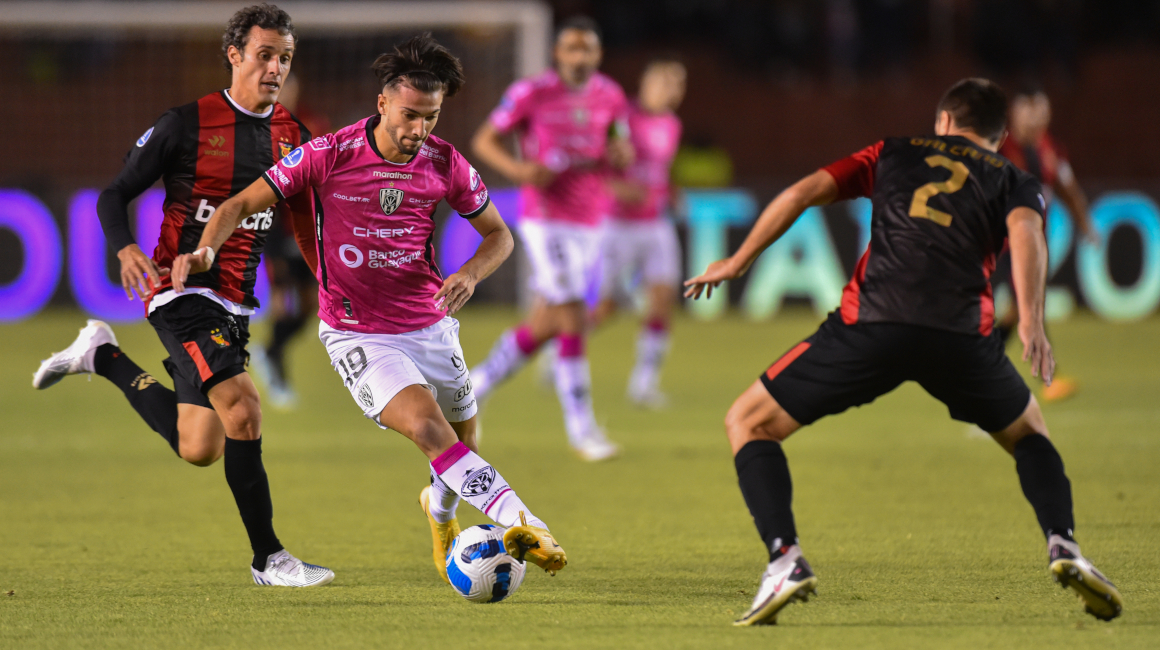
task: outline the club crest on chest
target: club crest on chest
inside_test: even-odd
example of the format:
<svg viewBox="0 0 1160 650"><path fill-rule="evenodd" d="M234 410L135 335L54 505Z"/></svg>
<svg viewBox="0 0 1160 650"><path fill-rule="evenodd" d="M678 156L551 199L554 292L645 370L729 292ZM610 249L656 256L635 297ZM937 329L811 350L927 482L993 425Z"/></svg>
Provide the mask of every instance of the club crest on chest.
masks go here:
<svg viewBox="0 0 1160 650"><path fill-rule="evenodd" d="M382 188L380 191L380 206L386 215L391 215L402 203L404 195L404 191L396 188Z"/></svg>

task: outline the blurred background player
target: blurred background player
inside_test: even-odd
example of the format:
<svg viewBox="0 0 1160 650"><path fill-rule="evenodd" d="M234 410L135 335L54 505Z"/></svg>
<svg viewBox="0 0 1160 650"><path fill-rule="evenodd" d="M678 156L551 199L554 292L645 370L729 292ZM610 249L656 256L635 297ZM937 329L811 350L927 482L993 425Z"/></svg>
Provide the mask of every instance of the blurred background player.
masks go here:
<svg viewBox="0 0 1160 650"><path fill-rule="evenodd" d="M869 402L911 379L945 404L953 418L977 424L1014 458L1020 483L1046 538L1050 571L1057 582L1076 591L1092 615L1104 621L1119 617L1124 602L1116 588L1083 557L1075 540L1071 487L1036 400L992 333L994 311L989 276L995 258L1009 240L1019 315L1018 331L1032 374L1050 385L1055 362L1042 322L1048 251L1043 232L1045 205L1039 181L994 154L1004 136L1007 102L1001 88L986 79L963 79L945 92L936 109L935 137L888 138L819 170L786 189L769 204L734 256L712 263L702 275L687 281L689 298L743 275L763 250L779 238L807 208L858 197L873 198L873 226L870 243L842 294L841 303L817 331L781 357L735 401L724 420L743 496L770 556L751 608L735 624L743 626L773 624L783 606L816 592L817 579L800 549L792 507L792 482L782 444L795 431L820 419Z"/></svg>
<svg viewBox="0 0 1160 650"><path fill-rule="evenodd" d="M610 219L603 225L600 268L600 300L593 314L593 324L597 327L615 313L621 303L631 301L632 283L638 280L648 297L643 326L637 340L637 359L629 380L627 395L636 405L657 408L667 403L659 385L661 367L668 352L670 321L681 276L681 251L675 224L665 215L680 199L670 180L672 163L680 143L682 126L675 112L684 98L687 73L684 65L673 58L658 58L649 63L642 74L638 98L631 105L629 112L629 132L634 154L633 163L620 174L613 175L608 181L615 198Z"/></svg>
<svg viewBox="0 0 1160 650"><path fill-rule="evenodd" d="M221 41L225 67L232 75L231 87L167 112L135 142L119 175L100 196L97 209L108 244L120 259L122 284L130 300L134 289L169 356L162 364L175 382L173 391L163 386L122 352L109 325L92 319L70 347L44 361L33 378L37 389L49 388L67 374L96 373L115 384L146 423L186 462L207 467L225 455L225 477L234 496L253 549L252 576L256 584L299 587L327 584L335 577L329 569L301 562L285 550L273 530L269 481L262 461L260 397L246 369L249 317L258 306L254 286L266 235L274 220L273 209L250 214L229 237L212 267L188 279L184 293L175 291L167 271L176 257L192 251L217 205L258 178L273 163L310 138L310 132L276 101L298 42L289 14L267 3L240 9L230 20ZM128 204L161 178L165 186L164 218L158 245L151 260L137 245L129 227ZM305 257L316 264L310 197L301 195L287 202Z"/></svg>
<svg viewBox="0 0 1160 650"><path fill-rule="evenodd" d="M480 401L525 364L545 342L557 337L558 359L555 369L556 391L563 411L568 439L573 449L585 460L596 461L614 457L620 451L597 425L592 404L590 370L584 347L588 316L585 297L589 277L599 252L599 226L611 210L611 197L606 182L610 167L623 168L632 160L631 146L625 140L627 101L622 88L611 78L597 71L602 57L600 29L590 18L578 17L565 21L557 32L554 48L555 68L538 76L518 81L507 89L500 104L474 136L473 147L479 158L521 187L522 215L517 229L531 261L531 281L537 302L523 323L501 335L486 360L472 369L475 392ZM518 159L508 149L504 136L515 131L521 155Z"/></svg>
<svg viewBox="0 0 1160 650"><path fill-rule="evenodd" d="M317 196L321 317L319 335L338 373L364 415L383 429L392 428L414 442L430 461L431 484L421 492L420 501L432 528L436 569L447 580L444 560L459 529L455 514L460 496L505 528L504 541L509 553L521 561L529 560L553 574L567 564L566 556L540 519L536 519L501 475L475 452L477 404L459 340L459 322L452 317L473 294L476 284L488 276L510 255L514 242L478 173L452 145L430 134L438 122L444 97L454 95L465 82L460 61L425 32L376 59L373 68L381 83L376 114L296 149L245 190L225 203L206 227L197 250L174 261L174 284L180 287L188 273L207 269L215 251L249 212L262 210L283 198L314 188ZM473 256L458 271L443 279L434 261L431 246L436 205L445 200L484 237Z"/></svg>
<svg viewBox="0 0 1160 650"><path fill-rule="evenodd" d="M1040 179L1048 208L1056 197L1063 201L1076 233L1090 242L1097 238L1091 224L1089 204L1085 193L1076 178L1063 148L1050 133L1051 111L1050 100L1042 90L1024 88L1012 98L1009 114L1008 136L998 151L1018 167ZM1072 396L1078 389L1078 382L1073 378L1061 375L1056 377L1052 384L1041 389L1041 395L1046 402L1062 400ZM1008 308L997 329L1004 342L1008 340L1018 321L1017 309ZM1005 254L1000 262L1001 277L1008 278L1010 273L1010 256Z"/></svg>
<svg viewBox="0 0 1160 650"><path fill-rule="evenodd" d="M270 294L266 308L272 323L269 339L265 345L254 343L250 345L251 363L257 377L266 385L269 401L275 408L294 408L298 398L289 380L285 355L288 344L317 313L317 283L314 272L306 261L294 236L293 223L287 219L277 219L268 233L264 255L265 268L270 284ZM301 82L296 74L288 74L278 98L279 103L298 118L315 137L331 133L330 121L326 116L312 111L300 101Z"/></svg>

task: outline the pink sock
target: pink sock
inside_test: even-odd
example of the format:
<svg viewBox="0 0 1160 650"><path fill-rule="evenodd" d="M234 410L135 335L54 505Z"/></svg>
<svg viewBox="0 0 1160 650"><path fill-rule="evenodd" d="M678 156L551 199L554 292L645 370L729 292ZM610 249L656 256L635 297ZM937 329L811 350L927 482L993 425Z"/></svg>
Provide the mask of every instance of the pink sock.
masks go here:
<svg viewBox="0 0 1160 650"><path fill-rule="evenodd" d="M580 334L562 334L557 337L558 347L558 353L560 358L571 358L582 357L584 354L584 337Z"/></svg>
<svg viewBox="0 0 1160 650"><path fill-rule="evenodd" d="M540 346L540 342L537 342L531 333L530 328L526 325L521 325L515 331L515 340L520 350L525 356L533 354Z"/></svg>
<svg viewBox="0 0 1160 650"><path fill-rule="evenodd" d="M656 319L651 319L646 322L646 327L649 331L661 333L668 331L668 325L667 321L658 318Z"/></svg>

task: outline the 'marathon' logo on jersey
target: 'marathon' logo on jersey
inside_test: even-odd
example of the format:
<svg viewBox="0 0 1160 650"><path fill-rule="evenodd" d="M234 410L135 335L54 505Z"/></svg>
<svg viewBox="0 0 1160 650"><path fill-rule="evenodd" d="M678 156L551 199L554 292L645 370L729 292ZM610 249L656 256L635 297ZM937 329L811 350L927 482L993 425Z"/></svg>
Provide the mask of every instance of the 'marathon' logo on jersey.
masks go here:
<svg viewBox="0 0 1160 650"><path fill-rule="evenodd" d="M404 196L404 191L396 188L382 188L380 191L380 205L385 214L389 216L402 204L402 200Z"/></svg>
<svg viewBox="0 0 1160 650"><path fill-rule="evenodd" d="M372 175L377 178L405 180L412 180L412 174L400 172L389 172L373 171Z"/></svg>

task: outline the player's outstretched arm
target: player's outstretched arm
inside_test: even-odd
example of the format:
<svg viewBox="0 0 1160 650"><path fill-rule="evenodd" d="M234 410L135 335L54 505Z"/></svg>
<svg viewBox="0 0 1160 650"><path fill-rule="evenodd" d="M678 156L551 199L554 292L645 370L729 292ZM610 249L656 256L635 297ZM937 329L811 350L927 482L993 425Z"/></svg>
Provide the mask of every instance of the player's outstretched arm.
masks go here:
<svg viewBox="0 0 1160 650"><path fill-rule="evenodd" d="M171 273L174 290L180 292L184 290L184 284L189 275L206 272L211 268L217 251L239 225L244 215L251 215L262 211L277 202L278 198L272 189L263 178L259 178L243 191L223 203L215 212L205 227L197 248L194 252L180 255L175 259Z"/></svg>
<svg viewBox="0 0 1160 650"><path fill-rule="evenodd" d="M826 170L818 170L781 192L764 210L739 249L730 257L711 263L704 273L685 282L686 291L684 296L698 299L704 291L706 298L711 297L712 292L721 282L739 277L745 273L761 252L783 235L808 207L828 204L837 197L838 187L834 177Z"/></svg>
<svg viewBox="0 0 1160 650"><path fill-rule="evenodd" d="M477 216L470 219L470 223L483 238L475 254L455 273L446 278L443 285L433 298L437 306L445 311L449 316L454 314L470 299L478 282L489 276L508 258L514 247L513 237L494 204L490 204Z"/></svg>
<svg viewBox="0 0 1160 650"><path fill-rule="evenodd" d="M1025 207L1017 207L1007 216L1007 223L1012 265L1012 276L1019 312L1018 332L1024 347L1023 360L1030 360L1032 376L1041 377L1048 386L1052 381L1055 364L1051 347L1046 336L1043 323L1045 287L1047 268L1047 245L1044 237L1042 217L1032 209Z"/></svg>

